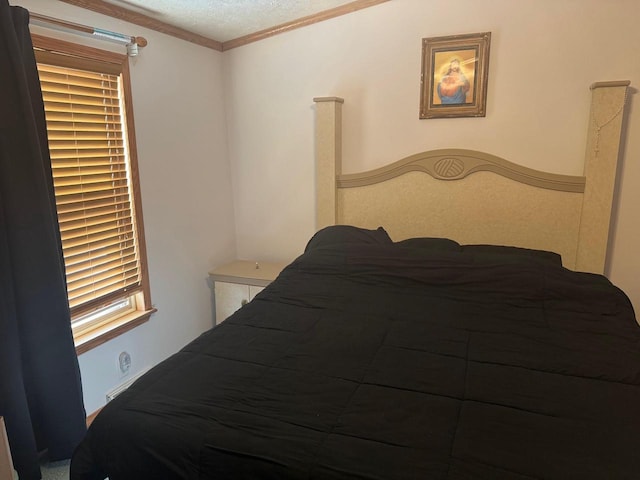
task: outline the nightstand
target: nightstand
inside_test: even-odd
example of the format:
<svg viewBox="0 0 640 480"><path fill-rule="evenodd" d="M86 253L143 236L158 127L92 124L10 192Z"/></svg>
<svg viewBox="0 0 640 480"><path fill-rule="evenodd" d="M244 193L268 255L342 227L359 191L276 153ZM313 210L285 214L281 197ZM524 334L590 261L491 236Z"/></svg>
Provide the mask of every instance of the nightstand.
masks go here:
<svg viewBox="0 0 640 480"><path fill-rule="evenodd" d="M219 324L244 305L249 302L261 291L278 276L287 264L278 262L262 262L238 260L218 267L209 272L214 287L216 324Z"/></svg>

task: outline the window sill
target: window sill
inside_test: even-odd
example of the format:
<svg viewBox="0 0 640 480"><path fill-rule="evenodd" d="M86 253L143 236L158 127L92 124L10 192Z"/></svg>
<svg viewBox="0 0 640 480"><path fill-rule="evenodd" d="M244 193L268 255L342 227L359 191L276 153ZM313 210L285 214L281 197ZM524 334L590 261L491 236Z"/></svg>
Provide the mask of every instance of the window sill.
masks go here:
<svg viewBox="0 0 640 480"><path fill-rule="evenodd" d="M114 320L100 327L74 337L74 341L77 355L80 355L114 338L127 332L149 320L150 316L158 310L154 308L149 310L132 312Z"/></svg>

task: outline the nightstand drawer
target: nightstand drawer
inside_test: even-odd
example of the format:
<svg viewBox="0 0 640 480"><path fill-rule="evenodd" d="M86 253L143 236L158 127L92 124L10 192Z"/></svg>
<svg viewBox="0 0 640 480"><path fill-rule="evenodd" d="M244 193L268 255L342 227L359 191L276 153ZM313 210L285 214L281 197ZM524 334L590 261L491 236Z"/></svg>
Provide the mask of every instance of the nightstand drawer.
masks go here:
<svg viewBox="0 0 640 480"><path fill-rule="evenodd" d="M286 265L286 263L246 261L236 261L217 268L209 272L214 285L215 311L216 324L219 324L244 305L252 300L265 287L274 280Z"/></svg>
<svg viewBox="0 0 640 480"><path fill-rule="evenodd" d="M214 282L215 294L216 323L219 323L225 319L253 299L255 295L265 288L264 287L225 282Z"/></svg>

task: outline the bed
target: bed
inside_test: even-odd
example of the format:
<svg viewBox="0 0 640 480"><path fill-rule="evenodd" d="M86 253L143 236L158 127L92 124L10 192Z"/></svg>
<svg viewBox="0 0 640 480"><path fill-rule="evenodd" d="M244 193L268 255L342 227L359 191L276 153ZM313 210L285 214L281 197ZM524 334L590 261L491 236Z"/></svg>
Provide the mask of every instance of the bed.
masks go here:
<svg viewBox="0 0 640 480"><path fill-rule="evenodd" d="M584 178L550 175L522 168L491 155L465 150L428 151L360 176L340 173L340 98L316 98L318 229L301 255L249 304L154 368L102 410L73 456L71 480L184 479L426 479L637 478L640 467L640 409L640 332L628 297L603 277L625 93L628 83L614 82L594 86ZM529 206L530 213L502 208L508 194ZM473 209L480 199L500 214Z"/></svg>

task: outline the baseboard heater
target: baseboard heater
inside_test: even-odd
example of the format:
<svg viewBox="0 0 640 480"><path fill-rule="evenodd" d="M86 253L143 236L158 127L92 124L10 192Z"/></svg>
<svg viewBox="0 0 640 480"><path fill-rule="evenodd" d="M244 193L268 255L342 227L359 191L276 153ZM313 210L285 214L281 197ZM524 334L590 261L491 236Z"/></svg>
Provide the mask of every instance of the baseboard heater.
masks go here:
<svg viewBox="0 0 640 480"><path fill-rule="evenodd" d="M148 367L140 372L126 380L126 381L115 387L106 394L106 403L110 402L126 390L139 378L147 372L149 369Z"/></svg>

